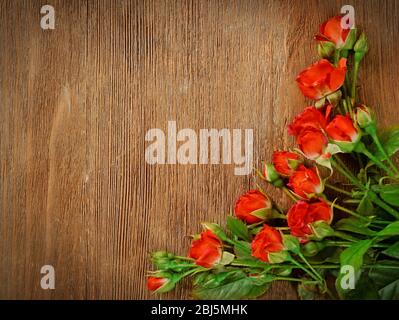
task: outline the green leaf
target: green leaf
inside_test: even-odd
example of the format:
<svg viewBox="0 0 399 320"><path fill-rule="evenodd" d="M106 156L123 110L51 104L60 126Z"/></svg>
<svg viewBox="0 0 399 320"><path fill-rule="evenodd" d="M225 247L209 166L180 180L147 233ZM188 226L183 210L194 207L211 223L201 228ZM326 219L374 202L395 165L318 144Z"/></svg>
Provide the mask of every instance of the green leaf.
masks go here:
<svg viewBox="0 0 399 320"><path fill-rule="evenodd" d="M356 287L361 274L361 268L363 264L363 258L366 253L373 243L373 240L369 239L365 240L362 240L355 243L343 251L340 256L340 265L342 269L345 266L352 266L354 270L355 276L355 285ZM341 298L343 298L349 294L349 292L354 290L348 289L343 289L341 285L341 281L345 274L345 273L340 272L336 280L336 289Z"/></svg>
<svg viewBox="0 0 399 320"><path fill-rule="evenodd" d="M378 188L379 190L380 197L386 202L391 205L395 206L399 206L399 184L388 184Z"/></svg>
<svg viewBox="0 0 399 320"><path fill-rule="evenodd" d="M247 225L242 221L232 216L228 216L227 219L227 226L231 233L236 236L240 239L247 241L248 241L252 240L249 234Z"/></svg>
<svg viewBox="0 0 399 320"><path fill-rule="evenodd" d="M399 235L399 221L395 221L386 226L383 230L379 231L377 234L378 237L386 237L395 236Z"/></svg>
<svg viewBox="0 0 399 320"><path fill-rule="evenodd" d="M297 237L290 235L283 235L283 242L284 246L287 250L292 252L297 253L300 251L300 245L299 240Z"/></svg>
<svg viewBox="0 0 399 320"><path fill-rule="evenodd" d="M378 288L381 288L398 279L399 279L399 261L391 260L380 260L370 269L369 274L370 277L375 283Z"/></svg>
<svg viewBox="0 0 399 320"><path fill-rule="evenodd" d="M269 208L261 208L256 210L255 210L251 212L251 215L257 217L262 220L265 220L271 218L273 214L273 210Z"/></svg>
<svg viewBox="0 0 399 320"><path fill-rule="evenodd" d="M377 233L364 226L363 222L356 218L346 218L338 221L335 225L335 229L345 231L351 232L364 235L371 236L375 235Z"/></svg>
<svg viewBox="0 0 399 320"><path fill-rule="evenodd" d="M355 243L343 251L340 256L340 261L341 267L347 265L349 265L353 267L355 271L355 273L359 271L363 263L363 257L365 253L366 253L373 243L373 240L369 239L365 239L367 240L362 240Z"/></svg>
<svg viewBox="0 0 399 320"><path fill-rule="evenodd" d="M250 243L243 241L237 241L235 246L234 247L234 252L237 257L237 258L241 259L258 260L252 256L251 243Z"/></svg>
<svg viewBox="0 0 399 320"><path fill-rule="evenodd" d="M374 210L374 206L369 196L368 191L366 191L358 206L356 211L362 215L367 216L369 216L373 214Z"/></svg>
<svg viewBox="0 0 399 320"><path fill-rule="evenodd" d="M367 274L368 273L362 273L359 279L357 280L355 288L352 290L346 290L343 296L344 300L379 300L380 298L378 290L373 281L371 281Z"/></svg>
<svg viewBox="0 0 399 320"><path fill-rule="evenodd" d="M389 247L385 250L383 252L384 254L393 258L395 258L399 259L399 241Z"/></svg>
<svg viewBox="0 0 399 320"><path fill-rule="evenodd" d="M382 300L399 300L399 279L397 280L396 280L384 287L379 290L379 294Z"/></svg>
<svg viewBox="0 0 399 320"><path fill-rule="evenodd" d="M234 260L235 256L235 255L229 252L225 251L222 254L221 261L220 259L220 264L224 265L228 265L229 264Z"/></svg>
<svg viewBox="0 0 399 320"><path fill-rule="evenodd" d="M388 156L391 156L395 154L399 149L399 128L393 128L383 133L379 136L381 143ZM386 160L386 157L376 148L374 148L374 155L380 160Z"/></svg>
<svg viewBox="0 0 399 320"><path fill-rule="evenodd" d="M194 278L193 281L193 285L196 286L204 282L209 274L211 273L209 272L200 272L202 273L198 273Z"/></svg>
<svg viewBox="0 0 399 320"><path fill-rule="evenodd" d="M383 260L378 262L376 266L369 271L369 276L373 281L378 289L381 299L386 300L399 299L399 261Z"/></svg>
<svg viewBox="0 0 399 320"><path fill-rule="evenodd" d="M227 300L246 299L255 298L265 293L268 288L268 284L273 280L272 276L264 277L250 277L240 270L234 270L236 271L223 272L215 275L215 278L198 286L194 290L194 296L200 299L213 300Z"/></svg>

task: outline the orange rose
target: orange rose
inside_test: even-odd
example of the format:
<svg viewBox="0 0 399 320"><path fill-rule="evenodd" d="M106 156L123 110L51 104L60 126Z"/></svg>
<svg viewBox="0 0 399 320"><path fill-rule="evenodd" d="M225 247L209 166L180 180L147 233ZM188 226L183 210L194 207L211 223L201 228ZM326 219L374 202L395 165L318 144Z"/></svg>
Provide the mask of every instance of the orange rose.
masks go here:
<svg viewBox="0 0 399 320"><path fill-rule="evenodd" d="M234 211L236 216L240 219L249 224L257 223L265 220L267 214L272 208L272 203L270 199L258 190L251 190L240 197L237 201L235 205Z"/></svg>
<svg viewBox="0 0 399 320"><path fill-rule="evenodd" d="M301 132L303 130L310 127L317 129L324 129L327 124L327 120L331 109L331 105L326 108L326 116L321 111L317 109L313 106L310 106L305 108L303 112L296 116L292 123L288 127L288 133L294 136L298 136Z"/></svg>
<svg viewBox="0 0 399 320"><path fill-rule="evenodd" d="M323 59L313 64L298 75L296 80L300 89L305 96L311 99L316 100L320 99L338 90L343 85L346 72L346 58L341 58L337 67L336 67L327 60Z"/></svg>
<svg viewBox="0 0 399 320"><path fill-rule="evenodd" d="M289 180L288 186L294 191L294 193L303 198L311 198L317 195L322 193L324 189L321 179L318 172L317 167L307 168L302 164L292 175Z"/></svg>
<svg viewBox="0 0 399 320"><path fill-rule="evenodd" d="M324 221L329 224L331 222L333 213L331 208L325 201L321 200L317 200L317 202L310 203L305 201L298 201L295 205L291 207L287 214L287 223L291 230L291 234L297 237L303 238L313 234L311 224L317 221Z"/></svg>
<svg viewBox="0 0 399 320"><path fill-rule="evenodd" d="M196 264L202 266L206 268L211 268L220 261L222 254L222 243L216 235L210 230L205 230L207 231L202 232L199 239L193 241L189 252L189 257L195 259Z"/></svg>
<svg viewBox="0 0 399 320"><path fill-rule="evenodd" d="M359 134L356 128L355 128L351 119L349 116L338 115L326 126L326 131L330 138L335 141L346 142L355 142L359 139Z"/></svg>
<svg viewBox="0 0 399 320"><path fill-rule="evenodd" d="M267 225L264 225L263 229L257 234L252 242L251 249L252 247L252 256L253 256L265 262L269 262L269 253L273 253L283 251L284 247L281 233L278 230Z"/></svg>
<svg viewBox="0 0 399 320"><path fill-rule="evenodd" d="M334 44L336 48L342 48L345 44L351 29L350 27L346 29L342 28L341 24L342 16L336 16L331 18L325 22L320 26L320 32L315 37L316 40L323 42L330 42Z"/></svg>
<svg viewBox="0 0 399 320"><path fill-rule="evenodd" d="M328 140L325 134L321 130L310 127L301 131L297 138L297 143L300 149L307 158L313 160L323 155L326 148L328 144Z"/></svg>

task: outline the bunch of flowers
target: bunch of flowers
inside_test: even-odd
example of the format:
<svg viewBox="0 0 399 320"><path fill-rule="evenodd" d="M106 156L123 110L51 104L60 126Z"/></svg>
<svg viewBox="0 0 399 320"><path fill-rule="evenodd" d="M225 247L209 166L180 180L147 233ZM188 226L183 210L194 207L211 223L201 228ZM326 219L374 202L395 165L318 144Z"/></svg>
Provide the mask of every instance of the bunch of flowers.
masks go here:
<svg viewBox="0 0 399 320"><path fill-rule="evenodd" d="M273 281L289 281L296 284L299 296L304 299L320 298L324 295L332 299L399 299L399 172L391 158L399 149L399 129L378 131L375 117L371 108L361 103L356 95L359 66L368 49L368 42L364 33L358 34L357 28L342 29L340 15L325 21L315 38L318 43L318 52L322 59L314 63L299 74L296 80L303 95L314 102L295 117L288 127L288 133L295 137L298 148L292 151L274 151L271 164L265 164L262 170L256 170L258 177L286 193L292 199L293 205L285 211L269 198L259 185L257 190L252 190L239 197L234 207L234 215L227 216L227 225L225 229L214 223L203 223L204 230L200 235L195 235L187 258L163 251L152 253L152 260L157 270L149 273L148 284L149 290L162 293L172 290L181 279L192 276L195 297L202 299L244 299L255 298L265 293ZM339 183L330 183L333 173L345 180ZM345 163L352 161L350 168Z"/></svg>

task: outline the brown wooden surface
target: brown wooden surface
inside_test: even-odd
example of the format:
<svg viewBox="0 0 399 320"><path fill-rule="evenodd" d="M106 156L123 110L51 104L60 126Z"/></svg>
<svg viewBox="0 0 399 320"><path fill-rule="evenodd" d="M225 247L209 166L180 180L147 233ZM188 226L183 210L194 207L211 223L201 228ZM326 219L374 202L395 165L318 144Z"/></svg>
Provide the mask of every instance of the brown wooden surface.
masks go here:
<svg viewBox="0 0 399 320"><path fill-rule="evenodd" d="M222 1L48 1L0 0L0 298L121 299L159 298L148 293L145 288L145 272L152 268L147 253L156 249L167 249L183 255L187 253L190 234L197 233L203 220L223 222L237 196L252 185L249 177L233 176L233 165L174 165L152 166L144 163L145 133L150 128L166 128L168 120L176 120L178 128L243 128L254 128L254 159L269 159L273 147L286 148L294 144L283 126L306 104L293 82L297 73L317 57L312 37L323 20L338 13L342 4L354 4L357 24L368 32L371 49L362 70L362 98L375 107L382 126L398 123L399 92L398 87L399 66L398 53L399 1ZM40 7L45 4L53 5L56 11L56 30L44 32L40 27ZM56 290L42 290L40 286L40 267L46 264L54 265L56 274ZM285 283L275 284L265 298L279 299L296 298L295 291ZM185 283L165 298L190 298L189 284ZM270 191L281 205L288 206L288 201L277 192Z"/></svg>

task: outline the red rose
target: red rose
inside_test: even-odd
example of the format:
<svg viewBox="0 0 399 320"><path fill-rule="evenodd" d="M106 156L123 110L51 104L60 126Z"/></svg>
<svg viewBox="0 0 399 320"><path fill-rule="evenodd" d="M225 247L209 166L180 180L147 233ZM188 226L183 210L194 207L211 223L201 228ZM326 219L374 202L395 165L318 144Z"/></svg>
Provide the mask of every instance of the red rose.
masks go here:
<svg viewBox="0 0 399 320"><path fill-rule="evenodd" d="M318 171L316 167L307 168L302 164L292 175L289 180L288 186L294 191L294 193L303 198L311 198L315 195L322 193L324 188L319 175Z"/></svg>
<svg viewBox="0 0 399 320"><path fill-rule="evenodd" d="M202 266L206 268L210 268L220 261L222 254L222 243L214 233L209 230L207 230L201 233L200 239L193 241L189 253L189 257L195 259L196 264Z"/></svg>
<svg viewBox="0 0 399 320"><path fill-rule="evenodd" d="M301 162L302 162L300 157L297 153L285 151L275 151L273 154L273 161L274 167L278 174L285 176L290 176Z"/></svg>
<svg viewBox="0 0 399 320"><path fill-rule="evenodd" d="M344 46L350 31L350 27L346 29L342 28L341 24L342 16L336 16L331 18L322 24L320 28L320 33L314 37L315 39L321 42L326 41L334 43L335 47L340 48Z"/></svg>
<svg viewBox="0 0 399 320"><path fill-rule="evenodd" d="M310 127L309 128L302 130L300 134L297 137L297 143L300 149L307 158L313 160L319 157L324 154L325 149L328 144L328 140L326 136L320 129L317 129Z"/></svg>
<svg viewBox="0 0 399 320"><path fill-rule="evenodd" d="M354 142L358 140L359 135L357 129L355 128L351 119L349 116L338 115L326 126L326 131L329 136L332 140L344 142Z"/></svg>
<svg viewBox="0 0 399 320"><path fill-rule="evenodd" d="M168 282L169 280L165 278L150 276L147 281L147 287L150 291L154 291L160 288Z"/></svg>
<svg viewBox="0 0 399 320"><path fill-rule="evenodd" d="M310 106L305 108L303 112L296 116L292 123L288 127L288 133L297 137L301 132L303 130L310 127L317 129L324 129L327 124L327 119L331 109L331 106L328 106L326 110L326 116L321 111L317 109L313 106Z"/></svg>
<svg viewBox="0 0 399 320"><path fill-rule="evenodd" d="M244 221L249 224L257 223L263 221L266 217L266 213L271 210L272 206L271 200L266 196L257 190L251 190L240 197L237 201L235 205L234 211L236 216L240 219Z"/></svg>
<svg viewBox="0 0 399 320"><path fill-rule="evenodd" d="M338 90L343 85L346 72L346 58L341 58L336 68L327 59L323 59L313 64L298 75L296 80L300 89L305 96L311 99L316 100L320 99Z"/></svg>
<svg viewBox="0 0 399 320"><path fill-rule="evenodd" d="M269 262L269 253L279 252L283 250L284 248L282 237L281 233L278 230L265 224L261 231L257 234L252 242L252 256L253 256L265 262Z"/></svg>
<svg viewBox="0 0 399 320"><path fill-rule="evenodd" d="M325 221L328 223L330 223L332 219L332 210L329 204L322 200L317 200L317 202L310 203L305 201L299 201L292 207L290 209L287 214L287 223L291 230L291 234L297 237L305 237L312 234L311 223L318 221Z"/></svg>

